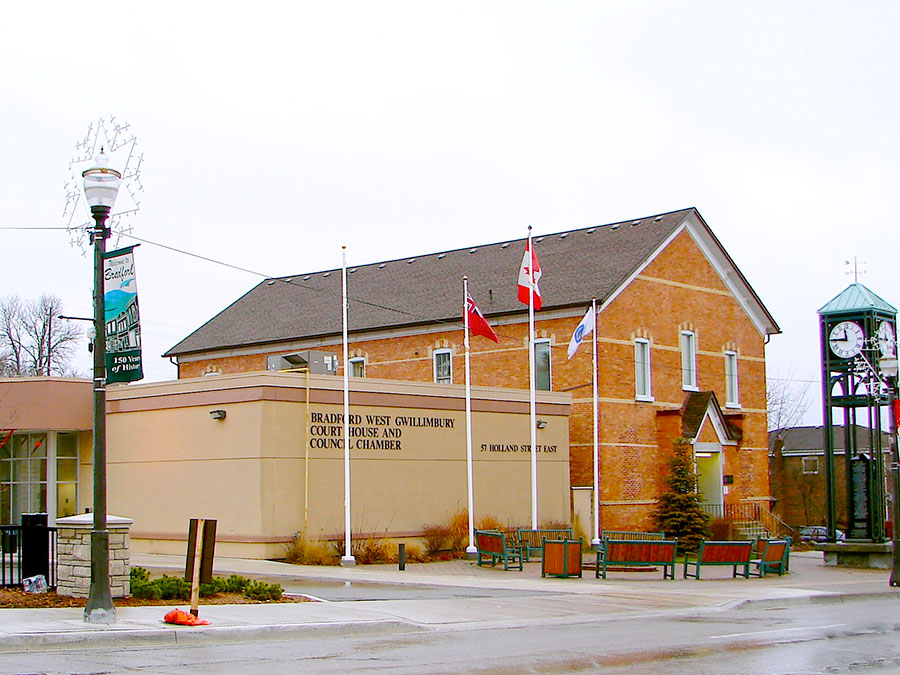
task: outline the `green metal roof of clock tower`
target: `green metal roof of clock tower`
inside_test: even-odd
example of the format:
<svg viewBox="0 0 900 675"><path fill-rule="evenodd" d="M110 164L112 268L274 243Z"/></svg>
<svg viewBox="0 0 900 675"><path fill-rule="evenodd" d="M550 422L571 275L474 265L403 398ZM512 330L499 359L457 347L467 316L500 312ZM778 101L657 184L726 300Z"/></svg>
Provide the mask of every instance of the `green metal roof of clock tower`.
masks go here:
<svg viewBox="0 0 900 675"><path fill-rule="evenodd" d="M853 283L817 311L821 315L870 310L878 310L895 314L898 310L862 284L858 283Z"/></svg>

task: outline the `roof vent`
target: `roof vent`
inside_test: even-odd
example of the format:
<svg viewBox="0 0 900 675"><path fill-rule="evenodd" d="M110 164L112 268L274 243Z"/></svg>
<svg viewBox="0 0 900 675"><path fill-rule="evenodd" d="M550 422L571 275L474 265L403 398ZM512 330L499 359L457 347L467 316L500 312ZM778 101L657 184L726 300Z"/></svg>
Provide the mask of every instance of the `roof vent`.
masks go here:
<svg viewBox="0 0 900 675"><path fill-rule="evenodd" d="M386 263L379 264L377 269L384 269L386 267Z"/></svg>
<svg viewBox="0 0 900 675"><path fill-rule="evenodd" d="M564 239L568 237L569 235L569 233L564 233L560 235L560 239Z"/></svg>
<svg viewBox="0 0 900 675"><path fill-rule="evenodd" d="M545 237L539 237L534 239L535 242L539 243L543 242L544 238Z"/></svg>
<svg viewBox="0 0 900 675"><path fill-rule="evenodd" d="M412 259L407 260L407 264L411 264L415 262L417 260L414 258L410 258Z"/></svg>
<svg viewBox="0 0 900 675"><path fill-rule="evenodd" d="M288 278L284 279L284 282L289 284L293 282L293 278Z"/></svg>
<svg viewBox="0 0 900 675"><path fill-rule="evenodd" d="M636 220L631 223L632 226L636 226L640 224L641 222L640 220Z"/></svg>
<svg viewBox="0 0 900 675"><path fill-rule="evenodd" d="M654 219L655 222L658 222L662 220L663 218L663 216L661 214Z"/></svg>
<svg viewBox="0 0 900 675"><path fill-rule="evenodd" d="M469 250L469 254L474 254L479 249L475 248L473 248Z"/></svg>
<svg viewBox="0 0 900 675"><path fill-rule="evenodd" d="M356 272L358 268L353 268L348 271L351 273L351 274Z"/></svg>
<svg viewBox="0 0 900 675"><path fill-rule="evenodd" d="M620 224L616 223L618 224L613 224L610 228L614 230L619 229L620 225Z"/></svg>
<svg viewBox="0 0 900 675"><path fill-rule="evenodd" d="M437 259L443 259L446 257L446 253L442 253L437 256Z"/></svg>
<svg viewBox="0 0 900 675"><path fill-rule="evenodd" d="M275 284L275 280L273 279L267 280L267 285L271 286Z"/></svg>
<svg viewBox="0 0 900 675"><path fill-rule="evenodd" d="M325 278L329 277L331 274L330 270L329 272L324 273L323 276Z"/></svg>
<svg viewBox="0 0 900 675"><path fill-rule="evenodd" d="M596 228L591 228L587 230L587 234L593 234L596 230Z"/></svg>
<svg viewBox="0 0 900 675"><path fill-rule="evenodd" d="M311 278L310 275L306 275L301 279L304 281L306 281L310 279Z"/></svg>
<svg viewBox="0 0 900 675"><path fill-rule="evenodd" d="M510 243L505 243L501 245L501 248L504 249L508 248L510 245Z"/></svg>

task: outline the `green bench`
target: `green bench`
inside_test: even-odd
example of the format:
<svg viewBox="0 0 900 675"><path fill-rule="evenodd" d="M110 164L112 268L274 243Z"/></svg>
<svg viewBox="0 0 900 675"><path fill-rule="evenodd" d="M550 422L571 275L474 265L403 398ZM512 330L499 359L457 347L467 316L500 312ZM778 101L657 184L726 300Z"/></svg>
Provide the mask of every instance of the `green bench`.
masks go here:
<svg viewBox="0 0 900 675"><path fill-rule="evenodd" d="M606 539L601 549L597 551L595 577L606 579L607 567L634 567L663 566L663 579L674 579L677 550L677 539L667 540L652 539L648 540L628 540Z"/></svg>
<svg viewBox="0 0 900 675"><path fill-rule="evenodd" d="M750 574L750 566L753 553L753 541L702 541L695 561L684 559L683 578L691 577L700 580L700 568L704 566L732 566L732 577L736 578L739 573L748 579ZM738 571L738 567L743 567L743 572ZM693 568L693 574L689 571Z"/></svg>
<svg viewBox="0 0 900 675"><path fill-rule="evenodd" d="M504 564L504 570L508 570L511 565L521 571L523 567L521 551L518 547L508 545L506 536L503 532L487 530L474 530L477 561L478 567L487 562L488 557L492 567L502 560Z"/></svg>
<svg viewBox="0 0 900 675"><path fill-rule="evenodd" d="M750 563L755 566L756 570L749 573L760 578L769 572L777 572L779 577L788 571L790 543L790 539L768 539L759 541L763 546L762 550L758 558L751 559Z"/></svg>
<svg viewBox="0 0 900 675"><path fill-rule="evenodd" d="M573 528L558 528L556 529L517 529L517 535L518 545L524 557L525 562L530 561L531 556L537 554L541 554L544 539L557 540L570 540L574 539Z"/></svg>

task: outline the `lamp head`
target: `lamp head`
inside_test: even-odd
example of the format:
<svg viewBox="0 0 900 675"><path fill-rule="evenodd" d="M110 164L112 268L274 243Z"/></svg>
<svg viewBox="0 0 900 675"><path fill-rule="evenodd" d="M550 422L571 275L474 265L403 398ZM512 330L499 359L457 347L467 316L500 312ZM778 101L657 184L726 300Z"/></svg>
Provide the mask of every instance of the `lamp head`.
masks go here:
<svg viewBox="0 0 900 675"><path fill-rule="evenodd" d="M95 166L86 170L82 173L85 193L88 205L92 208L97 207L105 207L110 210L115 202L121 179L121 173L109 167L109 159L101 146L101 151L96 160Z"/></svg>

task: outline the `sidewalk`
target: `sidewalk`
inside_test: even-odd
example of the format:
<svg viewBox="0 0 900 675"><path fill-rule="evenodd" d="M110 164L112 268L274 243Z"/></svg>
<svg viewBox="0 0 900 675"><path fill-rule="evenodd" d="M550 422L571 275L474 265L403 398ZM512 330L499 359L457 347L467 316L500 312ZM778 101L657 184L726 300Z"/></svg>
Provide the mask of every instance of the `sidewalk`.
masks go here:
<svg viewBox="0 0 900 675"><path fill-rule="evenodd" d="M540 578L540 563L527 563L523 572L480 567L468 561L408 565L402 572L394 564L351 567L311 567L267 561L217 558L213 569L216 576L234 574L280 582L289 593L327 584L345 586L351 595L357 589L376 584L383 599L249 605L200 605L200 616L211 624L194 628L163 624L162 617L171 607L187 608L185 602L165 606L117 608L117 623L110 626L85 625L81 608L41 609L0 609L0 651L15 651L53 647L105 647L131 644L164 645L281 638L302 639L344 633L369 634L504 627L538 623L566 623L607 620L651 612L711 611L748 605L781 606L794 603L839 602L870 597L900 598L900 590L888 586L889 571L825 567L820 552L792 553L790 575L732 580L730 568L704 569L702 582L692 579L661 580L661 572L612 572L607 580L594 579L593 570L585 570L583 579ZM135 554L131 562L157 572L184 569L182 556ZM421 597L421 591L429 589L432 597Z"/></svg>

